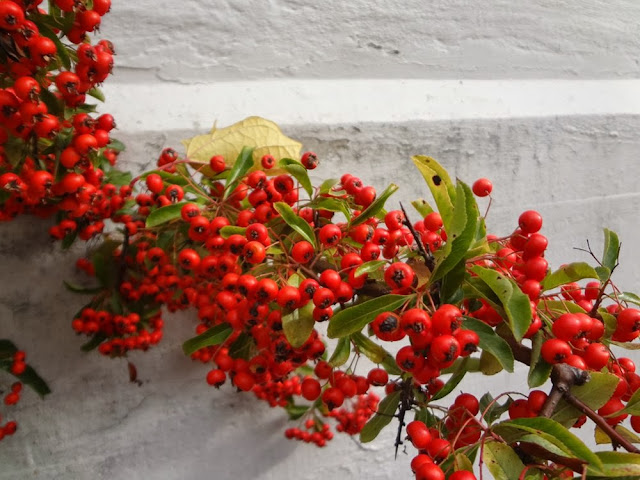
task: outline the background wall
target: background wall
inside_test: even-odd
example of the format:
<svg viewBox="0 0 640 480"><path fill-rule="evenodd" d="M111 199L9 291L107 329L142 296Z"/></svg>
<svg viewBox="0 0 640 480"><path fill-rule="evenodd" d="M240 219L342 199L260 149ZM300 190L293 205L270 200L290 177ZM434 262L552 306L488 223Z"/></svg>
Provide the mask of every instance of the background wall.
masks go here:
<svg viewBox="0 0 640 480"><path fill-rule="evenodd" d="M494 181L495 197L488 223L496 234L509 234L522 210L536 208L544 215L551 264L587 258L572 247L584 247L588 238L599 252L602 226L617 230L623 242L622 265L616 275L617 284L628 290L640 288L635 242L640 234L638 189L640 141L640 38L638 34L640 4L632 0L569 2L488 0L482 3L469 1L263 1L115 1L101 33L117 45L117 70L106 87L108 101L102 110L113 113L119 123L118 137L129 146L120 163L140 170L151 167L163 146L179 147L179 140L206 131L216 119L223 126L253 114L263 115L281 124L284 131L318 153L322 161L317 177L352 172L380 189L392 180L403 187L394 202L427 194L409 159L412 154L431 154L467 183L485 175ZM55 392L43 402L28 392L15 413L21 431L0 445L0 479L245 479L410 478L409 455L393 459L391 430L364 447L339 434L320 456L314 447L283 439L284 415L228 388L217 391L204 383L205 368L183 357L179 345L194 332L188 315L170 318L163 345L146 354L132 356L143 385L129 384L125 361L80 353L81 339L73 335L69 321L83 301L64 290L59 280L74 277L72 265L82 247L65 254L47 239L47 221L24 219L0 226L0 337L10 333ZM493 394L517 388L512 375L492 385ZM461 389L480 393L488 379L470 379Z"/></svg>

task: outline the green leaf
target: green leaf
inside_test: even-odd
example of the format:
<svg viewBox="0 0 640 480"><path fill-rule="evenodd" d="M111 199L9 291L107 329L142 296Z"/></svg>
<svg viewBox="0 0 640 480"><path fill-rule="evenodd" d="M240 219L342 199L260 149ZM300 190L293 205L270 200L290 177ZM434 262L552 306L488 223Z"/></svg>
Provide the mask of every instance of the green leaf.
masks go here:
<svg viewBox="0 0 640 480"><path fill-rule="evenodd" d="M70 291L77 293L86 294L95 294L102 291L104 288L99 286L93 287L87 287L75 284L67 281L63 281L64 286Z"/></svg>
<svg viewBox="0 0 640 480"><path fill-rule="evenodd" d="M307 170L300 162L289 158L284 158L279 161L279 166L283 168L297 180L307 193L311 197L313 193L313 188L310 181Z"/></svg>
<svg viewBox="0 0 640 480"><path fill-rule="evenodd" d="M292 402L286 405L285 410L288 415L290 420L296 420L300 418L306 414L309 410L309 406L301 405L297 405Z"/></svg>
<svg viewBox="0 0 640 480"><path fill-rule="evenodd" d="M609 279L611 275L611 271L609 268L601 266L596 266L595 269L599 279L602 281L600 282L605 282Z"/></svg>
<svg viewBox="0 0 640 480"><path fill-rule="evenodd" d="M378 406L378 411L365 425L360 433L360 441L363 443L367 443L375 439L383 428L391 422L400 402L401 391L395 391L383 399Z"/></svg>
<svg viewBox="0 0 640 480"><path fill-rule="evenodd" d="M496 374L502 371L503 367L495 356L487 351L482 350L480 357L480 371L485 375L491 376Z"/></svg>
<svg viewBox="0 0 640 480"><path fill-rule="evenodd" d="M477 266L473 266L472 271L486 283L497 296L500 300L507 316L509 325L517 341L521 341L529 327L532 320L532 315L529 297L523 293L514 281L494 270Z"/></svg>
<svg viewBox="0 0 640 480"><path fill-rule="evenodd" d="M126 147L124 143L114 138L110 138L110 142L107 146L107 148L120 152L125 151ZM154 172L160 174L161 172ZM166 172L162 172L163 173L167 173Z"/></svg>
<svg viewBox="0 0 640 480"><path fill-rule="evenodd" d="M394 184L390 184L363 212L350 222L349 229L363 223L370 218L375 216L382 211L388 198L400 188Z"/></svg>
<svg viewBox="0 0 640 480"><path fill-rule="evenodd" d="M43 397L52 392L47 384L37 373L31 366L28 365L23 373L19 375L15 375L23 384L28 386L32 389L41 397Z"/></svg>
<svg viewBox="0 0 640 480"><path fill-rule="evenodd" d="M504 413L508 411L509 407L513 402L509 397L501 406L497 401L496 403L490 393L486 393L479 399L480 411L484 412L483 419L490 425L501 417Z"/></svg>
<svg viewBox="0 0 640 480"><path fill-rule="evenodd" d="M628 292L623 292L617 295L618 300L640 306L640 297L634 293Z"/></svg>
<svg viewBox="0 0 640 480"><path fill-rule="evenodd" d="M594 453L602 463L601 472L602 477L610 478L621 477L640 478L640 455L638 454L623 452L604 451ZM599 474L599 472L590 472L589 473Z"/></svg>
<svg viewBox="0 0 640 480"><path fill-rule="evenodd" d="M585 262L577 262L565 265L554 272L547 275L541 283L542 289L544 291L550 290L566 284L588 278L599 278L598 274L594 268Z"/></svg>
<svg viewBox="0 0 640 480"><path fill-rule="evenodd" d="M602 265L607 268L611 271L616 267L618 261L618 257L620 248L620 242L618 237L616 233L610 230L605 228L603 229L604 233L604 248L602 261Z"/></svg>
<svg viewBox="0 0 640 480"><path fill-rule="evenodd" d="M631 397L627 402L625 407L619 412L615 415L623 414L636 415L640 415L640 389L637 389Z"/></svg>
<svg viewBox="0 0 640 480"><path fill-rule="evenodd" d="M245 236L246 231L246 227L241 227L230 225L229 225L222 227L220 230L220 234L223 238L228 239L230 236L238 234L239 235Z"/></svg>
<svg viewBox="0 0 640 480"><path fill-rule="evenodd" d="M14 343L7 339L0 339L0 360L9 358L10 360L18 350Z"/></svg>
<svg viewBox="0 0 640 480"><path fill-rule="evenodd" d="M285 335L292 347L298 348L304 344L309 338L314 328L315 322L313 315L314 306L312 302L308 302L305 306L294 310L290 313L282 317L282 324Z"/></svg>
<svg viewBox="0 0 640 480"><path fill-rule="evenodd" d="M181 218L181 211L183 206L189 202L181 202L175 204L169 205L153 210L146 219L146 228L152 228L176 219Z"/></svg>
<svg viewBox="0 0 640 480"><path fill-rule="evenodd" d="M532 347L531 362L528 374L528 384L530 388L535 388L544 384L550 376L552 369L552 365L547 363L540 355L541 347L545 340L544 334L542 332L538 332L532 339Z"/></svg>
<svg viewBox="0 0 640 480"><path fill-rule="evenodd" d="M456 453L454 457L454 467L455 471L465 470L468 471L473 472L473 465L471 461L465 454L461 453Z"/></svg>
<svg viewBox="0 0 640 480"><path fill-rule="evenodd" d="M430 282L432 283L440 279L457 265L466 255L475 237L479 215L479 211L472 192L470 188L462 182L458 182L456 189L456 195L455 204L452 210L451 210L453 217L449 225L446 229L447 235L447 242L435 253L436 265L431 275Z"/></svg>
<svg viewBox="0 0 640 480"><path fill-rule="evenodd" d="M479 345L482 350L491 353L499 362L504 369L509 372L514 372L514 358L513 353L507 342L502 338L489 326L483 322L473 318L465 317L462 326L465 329L471 330L477 333L480 340Z"/></svg>
<svg viewBox="0 0 640 480"><path fill-rule="evenodd" d="M64 112L64 107L61 100L57 97L50 91L47 89L41 89L40 97L47 107L49 112L58 116L62 116ZM60 139L60 137L57 138Z"/></svg>
<svg viewBox="0 0 640 480"><path fill-rule="evenodd" d="M533 418L519 418L503 422L494 427L494 431L499 434L505 428L512 428L533 434L551 443L564 452L569 456L587 461L592 466L600 468L602 464L598 458L587 445L584 444L580 439L561 424L551 419L543 417L535 417Z"/></svg>
<svg viewBox="0 0 640 480"><path fill-rule="evenodd" d="M330 319L327 333L329 338L340 338L362 330L362 328L374 320L376 316L381 313L393 311L400 307L409 300L411 296L390 294L375 298L353 306L345 308L337 313Z"/></svg>
<svg viewBox="0 0 640 480"><path fill-rule="evenodd" d="M464 294L462 286L463 282L467 276L466 269L466 264L465 260L461 260L458 264L453 267L441 280L440 293L441 303L457 304L463 300Z"/></svg>
<svg viewBox="0 0 640 480"><path fill-rule="evenodd" d="M563 314L568 312L573 313L586 313L584 309L572 302L560 300L551 300L543 299L538 306L538 308L544 311L551 313Z"/></svg>
<svg viewBox="0 0 640 480"><path fill-rule="evenodd" d="M411 202L412 205L415 209L420 215L423 218L434 211L432 207L430 205L426 200L421 198L421 199L416 200Z"/></svg>
<svg viewBox="0 0 640 480"><path fill-rule="evenodd" d="M316 197L309 205L309 207L318 210L324 210L341 213L345 216L345 219L349 219L350 215L349 208L347 203L344 199L329 197Z"/></svg>
<svg viewBox="0 0 640 480"><path fill-rule="evenodd" d="M132 176L130 172L125 172L115 169L105 172L105 180L104 178L105 183L109 183L120 186L126 185L130 184L132 180Z"/></svg>
<svg viewBox="0 0 640 480"><path fill-rule="evenodd" d="M203 348L221 344L233 333L233 329L226 323L223 323L210 328L201 334L184 342L182 346L183 352L188 356Z"/></svg>
<svg viewBox="0 0 640 480"><path fill-rule="evenodd" d="M83 352L89 352L93 350L99 346L107 337L104 335L99 333L94 335L93 336L90 340L83 344L80 348Z"/></svg>
<svg viewBox="0 0 640 480"><path fill-rule="evenodd" d="M56 46L58 56L62 64L66 70L71 70L71 60L65 46L62 43L58 37L53 31L50 27L41 22L38 22L38 26L40 34L52 40Z"/></svg>
<svg viewBox="0 0 640 480"><path fill-rule="evenodd" d="M233 191L239 183L242 178L254 165L253 155L253 148L243 147L228 175L226 181L226 185L223 197L223 200L227 198Z"/></svg>
<svg viewBox="0 0 640 480"><path fill-rule="evenodd" d="M247 360L250 358L252 350L255 344L253 338L249 335L243 332L238 337L229 347L229 355L233 358L241 358Z"/></svg>
<svg viewBox="0 0 640 480"><path fill-rule="evenodd" d="M289 205L283 202L275 202L274 207L284 221L288 225L299 234L307 241L316 247L315 235L313 229L307 221L297 215L296 214Z"/></svg>
<svg viewBox="0 0 640 480"><path fill-rule="evenodd" d="M393 375L399 375L403 372L396 364L394 356L381 346L360 332L356 332L351 335L351 339L357 347L359 351L369 358L373 363L382 364L387 372Z"/></svg>
<svg viewBox="0 0 640 480"><path fill-rule="evenodd" d="M351 351L351 344L350 339L348 336L339 339L334 351L330 358L328 362L332 367L338 367L344 365L347 361L350 355Z"/></svg>
<svg viewBox="0 0 640 480"><path fill-rule="evenodd" d="M67 235L66 235L63 240L61 246L63 250L66 250L70 248L77 238L77 230Z"/></svg>
<svg viewBox="0 0 640 480"><path fill-rule="evenodd" d="M462 380L467 372L466 367L470 357L466 357L459 365L457 369L445 384L429 401L434 401L443 398L453 391L456 387Z"/></svg>
<svg viewBox="0 0 640 480"><path fill-rule="evenodd" d="M618 433L622 437L632 443L640 443L640 437L633 432L627 429L621 425L616 425L614 428ZM600 427L596 426L594 430L594 439L597 445L604 444L611 444L612 440Z"/></svg>
<svg viewBox="0 0 640 480"><path fill-rule="evenodd" d="M339 183L340 179L328 179L324 181L323 181L319 188L319 194L322 195L330 193L332 189L332 187Z"/></svg>
<svg viewBox="0 0 640 480"><path fill-rule="evenodd" d="M636 343L626 342L612 341L608 342L611 344L627 350L640 350L640 344Z"/></svg>
<svg viewBox="0 0 640 480"><path fill-rule="evenodd" d="M425 180L433 196L440 214L443 220L445 230L449 233L453 217L453 210L456 198L456 190L446 170L434 159L430 157L417 155L411 158Z"/></svg>
<svg viewBox="0 0 640 480"><path fill-rule="evenodd" d="M105 102L105 97L103 92L97 87L94 87L87 91L87 94L96 99L102 102Z"/></svg>
<svg viewBox="0 0 640 480"><path fill-rule="evenodd" d="M574 386L570 389L572 394L592 409L596 410L603 406L611 397L617 386L619 381L618 377L612 374L595 372L590 372L590 380L582 386ZM575 421L583 413L563 400L561 400L551 418L556 421L564 425L572 425Z"/></svg>
<svg viewBox="0 0 640 480"><path fill-rule="evenodd" d="M113 287L117 280L119 264L114 261L114 252L120 245L120 243L112 240L109 240L102 243L91 256L92 263L94 268L96 277L102 286L107 287Z"/></svg>
<svg viewBox="0 0 640 480"><path fill-rule="evenodd" d="M357 267L354 273L354 276L357 277L362 275L367 274L381 270L388 262L385 260L374 260L372 261L366 262Z"/></svg>
<svg viewBox="0 0 640 480"><path fill-rule="evenodd" d="M189 184L188 180L184 177L180 175L170 173L165 171L159 170L153 170L148 172L147 172L140 176L140 180L145 180L148 176L152 174L156 174L160 176L166 183L174 184L183 186Z"/></svg>
<svg viewBox="0 0 640 480"><path fill-rule="evenodd" d="M520 480L520 474L526 468L514 450L506 444L491 440L485 442L482 454L482 460L490 472L493 476L495 480ZM535 478L527 475L525 479Z"/></svg>

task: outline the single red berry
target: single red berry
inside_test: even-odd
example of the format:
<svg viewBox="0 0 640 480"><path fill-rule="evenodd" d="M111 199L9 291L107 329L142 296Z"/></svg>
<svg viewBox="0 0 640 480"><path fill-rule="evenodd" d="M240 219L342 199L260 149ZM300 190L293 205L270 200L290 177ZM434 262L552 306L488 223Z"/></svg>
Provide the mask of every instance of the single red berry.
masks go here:
<svg viewBox="0 0 640 480"><path fill-rule="evenodd" d="M301 162L303 165L307 170L311 170L315 169L318 165L318 159L315 153L314 152L308 151L303 154L301 158Z"/></svg>
<svg viewBox="0 0 640 480"><path fill-rule="evenodd" d="M224 171L226 168L226 163L224 157L220 155L215 155L210 158L209 165L212 170L216 173L220 173Z"/></svg>
<svg viewBox="0 0 640 480"><path fill-rule="evenodd" d="M491 194L493 187L491 181L486 178L480 178L474 182L472 186L472 190L475 195L479 197L485 197Z"/></svg>
<svg viewBox="0 0 640 480"><path fill-rule="evenodd" d="M528 234L536 233L541 229L543 221L542 220L542 216L536 211L532 210L528 210L521 214L518 221L520 229L525 233Z"/></svg>
<svg viewBox="0 0 640 480"><path fill-rule="evenodd" d="M309 377L304 379L301 385L301 393L304 398L309 401L315 401L320 395L321 391L321 387L319 382L315 379Z"/></svg>

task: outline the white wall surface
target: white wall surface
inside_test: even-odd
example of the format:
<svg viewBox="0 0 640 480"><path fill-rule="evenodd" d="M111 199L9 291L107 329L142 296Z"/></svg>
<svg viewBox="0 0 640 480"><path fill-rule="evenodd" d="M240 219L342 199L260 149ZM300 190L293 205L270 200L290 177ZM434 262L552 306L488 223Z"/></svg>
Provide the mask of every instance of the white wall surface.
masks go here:
<svg viewBox="0 0 640 480"><path fill-rule="evenodd" d="M283 131L317 152L323 161L316 178L349 171L381 189L392 180L403 187L392 202L424 196L426 191L409 158L416 153L435 156L457 176L469 182L483 175L494 181L495 198L488 221L494 232L508 234L522 209L537 208L543 213L551 264L588 259L571 247L583 247L587 238L599 251L602 226L617 230L623 242L622 264L615 277L621 289L640 290L636 240L640 235L640 169L639 4L634 1L418 1L187 1L115 1L101 32L117 45L117 70L105 87L109 98L103 110L113 112L121 127L118 135L129 147L120 164L139 170L151 168L162 146L179 147L179 140L206 131L216 118L221 126L257 113L283 124ZM129 384L125 361L84 354L69 322L83 300L62 288L60 278L74 278L73 263L82 246L66 254L47 239L47 221L24 218L0 226L0 337L11 336L54 389L44 402L28 391L14 413L21 429L14 437L0 443L0 479L295 479L410 478L409 455L393 461L393 428L365 447L340 434L324 451L283 438L288 423L282 413L228 388L217 391L204 383L206 368L183 357L179 345L194 332L189 314L170 318L162 345L148 353L132 355L143 386ZM491 384L493 394L517 388L511 375ZM479 392L490 382L485 378L470 378L462 389Z"/></svg>

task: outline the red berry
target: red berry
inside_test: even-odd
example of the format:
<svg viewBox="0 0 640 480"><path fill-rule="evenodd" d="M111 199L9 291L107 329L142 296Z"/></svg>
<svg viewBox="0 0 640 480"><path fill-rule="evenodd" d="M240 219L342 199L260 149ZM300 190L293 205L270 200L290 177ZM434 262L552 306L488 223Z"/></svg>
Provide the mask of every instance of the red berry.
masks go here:
<svg viewBox="0 0 640 480"><path fill-rule="evenodd" d="M309 401L315 401L319 397L321 392L321 388L320 384L316 379L310 378L305 378L301 385L301 393L304 398Z"/></svg>
<svg viewBox="0 0 640 480"><path fill-rule="evenodd" d="M541 229L542 225L542 217L537 211L529 210L524 212L520 215L518 223L520 228L523 232L527 234L531 234L537 232Z"/></svg>
<svg viewBox="0 0 640 480"><path fill-rule="evenodd" d="M480 178L474 182L472 186L472 190L475 195L479 197L484 197L490 195L493 187L491 182L485 178Z"/></svg>

